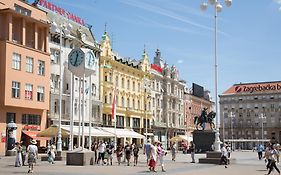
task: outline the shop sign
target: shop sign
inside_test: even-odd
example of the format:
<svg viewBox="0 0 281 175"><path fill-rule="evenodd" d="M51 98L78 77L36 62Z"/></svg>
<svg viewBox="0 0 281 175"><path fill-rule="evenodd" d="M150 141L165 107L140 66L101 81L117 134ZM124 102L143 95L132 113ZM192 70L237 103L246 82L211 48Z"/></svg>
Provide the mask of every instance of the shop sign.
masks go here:
<svg viewBox="0 0 281 175"><path fill-rule="evenodd" d="M66 17L71 20L81 25L85 26L85 23L83 19L70 12L69 12L66 10L58 6L53 4L54 3L49 2L46 0L40 0L39 3L39 5L49 10L62 16Z"/></svg>
<svg viewBox="0 0 281 175"><path fill-rule="evenodd" d="M241 92L250 93L258 92L275 91L280 91L281 89L281 84L260 84L258 85L240 85L242 86L237 85L235 88L235 92L238 93L243 93Z"/></svg>
<svg viewBox="0 0 281 175"><path fill-rule="evenodd" d="M22 129L22 130L33 131L39 131L40 130L40 126L38 125L24 125Z"/></svg>

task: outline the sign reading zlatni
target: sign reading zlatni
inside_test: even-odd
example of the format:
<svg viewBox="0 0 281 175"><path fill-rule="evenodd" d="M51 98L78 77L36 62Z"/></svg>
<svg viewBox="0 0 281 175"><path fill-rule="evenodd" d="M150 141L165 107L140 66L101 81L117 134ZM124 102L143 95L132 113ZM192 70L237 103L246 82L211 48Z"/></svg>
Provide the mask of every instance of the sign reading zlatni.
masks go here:
<svg viewBox="0 0 281 175"><path fill-rule="evenodd" d="M238 93L243 93L241 92L250 93L258 92L273 91L280 91L281 89L281 84L275 83L273 84L266 84L250 85L240 85L242 86L237 85L235 88L235 92Z"/></svg>
<svg viewBox="0 0 281 175"><path fill-rule="evenodd" d="M84 26L85 26L85 24L84 20L77 16L72 13L69 12L60 7L53 4L54 3L49 2L46 0L40 0L39 3L39 5L54 12L63 16L67 16L67 18L75 22Z"/></svg>

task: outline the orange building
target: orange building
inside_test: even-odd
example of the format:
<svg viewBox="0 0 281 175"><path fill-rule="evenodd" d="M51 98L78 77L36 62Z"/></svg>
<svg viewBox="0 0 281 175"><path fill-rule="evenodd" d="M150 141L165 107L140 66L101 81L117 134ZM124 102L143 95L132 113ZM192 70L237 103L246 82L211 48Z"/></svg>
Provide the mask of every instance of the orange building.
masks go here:
<svg viewBox="0 0 281 175"><path fill-rule="evenodd" d="M47 17L45 12L23 1L15 0L1 0L0 3L0 84L0 135L1 139L0 146L0 155L4 155L6 148L6 125L12 120L16 123L17 127L16 134L16 141L25 141L28 145L30 139L35 136L37 132L45 128L46 123L47 111L49 108L49 100L50 74L49 70L50 64L50 60L48 50L48 36L49 28L47 22Z"/></svg>

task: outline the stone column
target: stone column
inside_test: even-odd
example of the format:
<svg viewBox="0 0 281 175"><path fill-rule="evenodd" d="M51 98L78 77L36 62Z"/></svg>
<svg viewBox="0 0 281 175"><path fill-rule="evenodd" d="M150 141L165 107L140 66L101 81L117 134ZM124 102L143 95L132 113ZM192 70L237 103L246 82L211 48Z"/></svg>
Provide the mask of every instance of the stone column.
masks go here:
<svg viewBox="0 0 281 175"><path fill-rule="evenodd" d="M7 21L8 29L6 35L7 33L8 38L6 38L10 41L14 40L13 39L13 31L12 30L13 26L12 28L13 24L12 21L13 19L11 14L8 14L7 17Z"/></svg>
<svg viewBox="0 0 281 175"><path fill-rule="evenodd" d="M34 31L35 35L34 40L34 48L37 49L38 49L38 26L35 22L34 27Z"/></svg>
<svg viewBox="0 0 281 175"><path fill-rule="evenodd" d="M26 22L24 18L22 20L22 45L26 46Z"/></svg>

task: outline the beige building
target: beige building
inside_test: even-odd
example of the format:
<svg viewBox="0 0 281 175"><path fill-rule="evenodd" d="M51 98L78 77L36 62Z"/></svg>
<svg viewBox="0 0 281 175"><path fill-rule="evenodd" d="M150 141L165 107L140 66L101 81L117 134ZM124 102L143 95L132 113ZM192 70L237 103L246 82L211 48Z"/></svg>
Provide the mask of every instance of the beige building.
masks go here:
<svg viewBox="0 0 281 175"><path fill-rule="evenodd" d="M113 127L114 125L112 118L112 104L115 93L116 95L116 122L117 128L124 129L133 129L134 131L145 135L147 127L148 133L151 126L150 127L151 115L151 104L150 99L151 93L148 87L150 66L148 57L145 50L140 60L134 60L129 58L125 58L112 51L110 39L106 31L102 38L101 45L102 52L100 59L100 91L103 104L102 121L102 127ZM126 139L132 142L138 143L141 141L136 138L123 137L124 140L120 138L117 143L122 143Z"/></svg>
<svg viewBox="0 0 281 175"><path fill-rule="evenodd" d="M48 33L49 29L45 12L28 4L23 1L9 0L1 0L0 5L0 90L0 131L1 133L0 154L4 154L6 147L6 124L13 120L17 125L18 128L15 133L15 137L16 141L24 140L27 145L30 139L35 136L34 134L41 130L45 129L46 123L47 110L49 109L49 97L50 61L48 52Z"/></svg>
<svg viewBox="0 0 281 175"><path fill-rule="evenodd" d="M235 84L226 91L220 96L221 132L221 137L226 141L232 142L235 148L250 149L256 145L261 142L265 142L269 140L273 140L280 143L281 139L281 82L280 81L276 82L245 83Z"/></svg>

